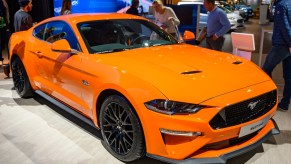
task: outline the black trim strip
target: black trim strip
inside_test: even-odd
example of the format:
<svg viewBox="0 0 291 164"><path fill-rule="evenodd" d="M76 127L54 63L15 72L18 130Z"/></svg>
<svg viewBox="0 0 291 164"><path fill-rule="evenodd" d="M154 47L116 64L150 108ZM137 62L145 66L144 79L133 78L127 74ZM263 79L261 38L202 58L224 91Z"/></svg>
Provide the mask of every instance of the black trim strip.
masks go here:
<svg viewBox="0 0 291 164"><path fill-rule="evenodd" d="M198 70L195 70L191 71L187 71L180 73L183 74L192 74L201 73L203 71Z"/></svg>
<svg viewBox="0 0 291 164"><path fill-rule="evenodd" d="M280 130L277 124L273 118L271 118L272 121L275 127L276 128L272 129L272 135L276 135L280 134Z"/></svg>
<svg viewBox="0 0 291 164"><path fill-rule="evenodd" d="M39 90L36 90L35 93L36 93L45 99L57 106L64 110L70 114L78 118L89 125L97 129L98 129L95 125L92 120L91 120L79 113L65 105L55 99L43 92Z"/></svg>

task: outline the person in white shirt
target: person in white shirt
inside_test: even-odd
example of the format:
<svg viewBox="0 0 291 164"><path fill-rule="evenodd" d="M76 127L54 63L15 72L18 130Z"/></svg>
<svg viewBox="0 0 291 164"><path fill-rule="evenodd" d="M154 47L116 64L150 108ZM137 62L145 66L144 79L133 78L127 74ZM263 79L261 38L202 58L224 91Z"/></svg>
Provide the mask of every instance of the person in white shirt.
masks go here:
<svg viewBox="0 0 291 164"><path fill-rule="evenodd" d="M169 33L174 36L175 36L176 32L175 26L178 26L180 23L179 19L177 17L172 8L164 6L161 0L154 0L152 4L155 12L154 13L156 23Z"/></svg>

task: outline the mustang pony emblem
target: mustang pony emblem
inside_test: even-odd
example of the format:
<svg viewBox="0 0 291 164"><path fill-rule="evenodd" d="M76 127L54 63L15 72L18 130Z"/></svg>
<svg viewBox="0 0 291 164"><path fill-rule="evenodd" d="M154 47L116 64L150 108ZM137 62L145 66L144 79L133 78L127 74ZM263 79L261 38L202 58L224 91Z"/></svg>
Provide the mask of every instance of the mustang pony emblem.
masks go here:
<svg viewBox="0 0 291 164"><path fill-rule="evenodd" d="M249 107L252 111L254 109L257 104L260 100L257 101L253 102L252 102L248 104L248 109Z"/></svg>

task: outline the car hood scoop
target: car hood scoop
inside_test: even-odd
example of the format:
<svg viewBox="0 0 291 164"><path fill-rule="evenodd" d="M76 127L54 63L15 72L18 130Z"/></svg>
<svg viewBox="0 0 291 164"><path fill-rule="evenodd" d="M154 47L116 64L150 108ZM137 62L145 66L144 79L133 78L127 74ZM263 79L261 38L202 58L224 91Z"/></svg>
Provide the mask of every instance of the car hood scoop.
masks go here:
<svg viewBox="0 0 291 164"><path fill-rule="evenodd" d="M203 71L197 70L193 70L189 71L185 71L180 73L183 74L187 75L192 74L201 73Z"/></svg>
<svg viewBox="0 0 291 164"><path fill-rule="evenodd" d="M242 61L236 61L231 64L236 64L237 65L243 63Z"/></svg>

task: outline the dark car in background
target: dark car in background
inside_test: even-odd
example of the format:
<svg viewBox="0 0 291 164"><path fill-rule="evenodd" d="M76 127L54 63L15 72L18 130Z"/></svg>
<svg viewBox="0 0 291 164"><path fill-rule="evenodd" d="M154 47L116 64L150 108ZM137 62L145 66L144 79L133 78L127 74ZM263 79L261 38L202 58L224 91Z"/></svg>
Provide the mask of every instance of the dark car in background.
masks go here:
<svg viewBox="0 0 291 164"><path fill-rule="evenodd" d="M235 9L238 10L244 11L245 15L245 20L246 22L249 18L254 16L254 12L253 10L249 5L245 4L245 2L243 1L242 1L235 3L233 2Z"/></svg>
<svg viewBox="0 0 291 164"><path fill-rule="evenodd" d="M244 5L236 5L236 8L239 10L244 11L246 20L246 22L249 18L254 16L254 11L253 10L250 6Z"/></svg>

